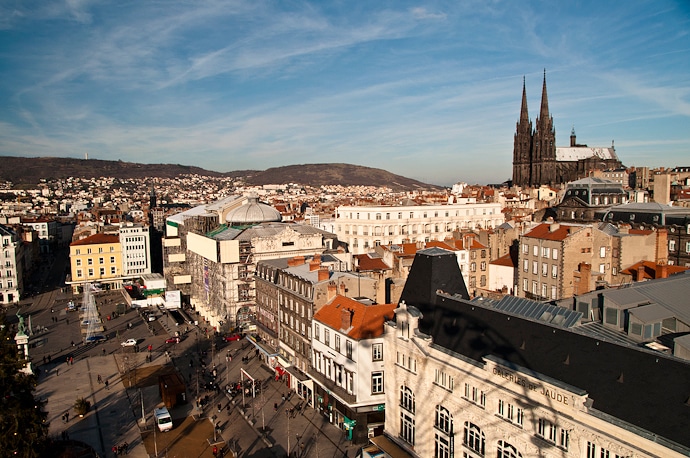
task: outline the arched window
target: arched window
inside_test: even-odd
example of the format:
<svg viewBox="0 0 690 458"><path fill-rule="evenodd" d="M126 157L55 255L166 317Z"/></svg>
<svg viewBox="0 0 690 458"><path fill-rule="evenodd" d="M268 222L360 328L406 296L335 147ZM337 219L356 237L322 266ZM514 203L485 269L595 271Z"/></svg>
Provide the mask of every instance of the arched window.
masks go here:
<svg viewBox="0 0 690 458"><path fill-rule="evenodd" d="M403 385L400 392L400 404L402 408L400 419L400 437L411 445L414 445L415 441L415 419L414 415L415 411L415 401L414 394L410 388Z"/></svg>
<svg viewBox="0 0 690 458"><path fill-rule="evenodd" d="M453 456L451 449L451 437L453 434L453 418L449 411L441 405L437 405L435 413L435 421L434 425L437 431L435 433L434 458L452 458Z"/></svg>
<svg viewBox="0 0 690 458"><path fill-rule="evenodd" d="M497 454L497 458L522 458L522 455L518 452L516 448L510 444L504 441L499 441L498 444Z"/></svg>
<svg viewBox="0 0 690 458"><path fill-rule="evenodd" d="M448 410L444 407L440 405L437 405L435 415L435 427L441 431L447 434L452 434L453 430L453 421L452 416Z"/></svg>
<svg viewBox="0 0 690 458"><path fill-rule="evenodd" d="M479 455L484 456L485 452L485 436L478 426L474 424L469 422L464 422L464 431L463 444L468 448Z"/></svg>
<svg viewBox="0 0 690 458"><path fill-rule="evenodd" d="M401 400L400 399L401 404L400 404L403 409L407 410L412 413L415 413L415 399L414 394L410 388L403 385L400 392Z"/></svg>

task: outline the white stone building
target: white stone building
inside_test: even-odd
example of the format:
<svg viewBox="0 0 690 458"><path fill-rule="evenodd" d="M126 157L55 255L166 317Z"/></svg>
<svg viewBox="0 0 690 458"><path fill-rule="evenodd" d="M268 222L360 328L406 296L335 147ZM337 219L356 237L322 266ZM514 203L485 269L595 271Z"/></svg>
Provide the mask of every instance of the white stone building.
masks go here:
<svg viewBox="0 0 690 458"><path fill-rule="evenodd" d="M121 223L119 230L119 237L122 250L122 277L139 277L142 275L151 273L151 261L150 238L148 227L140 224L128 223Z"/></svg>
<svg viewBox="0 0 690 458"><path fill-rule="evenodd" d="M494 228L506 222L499 203L468 203L464 204L379 206L341 206L336 209L336 219L321 219L321 229L335 233L340 241L348 244L350 252L356 255L372 251L375 246L413 242L428 242L434 240L440 241L452 237L454 231L481 228Z"/></svg>
<svg viewBox="0 0 690 458"><path fill-rule="evenodd" d="M394 304L367 304L338 294L332 301L322 307L314 316L312 323L312 342L313 362L309 374L315 382L315 392L318 398L316 408L328 416L330 421L345 431L349 439L359 443L383 429L385 395L384 390L385 373L384 364L383 323L393 317Z"/></svg>

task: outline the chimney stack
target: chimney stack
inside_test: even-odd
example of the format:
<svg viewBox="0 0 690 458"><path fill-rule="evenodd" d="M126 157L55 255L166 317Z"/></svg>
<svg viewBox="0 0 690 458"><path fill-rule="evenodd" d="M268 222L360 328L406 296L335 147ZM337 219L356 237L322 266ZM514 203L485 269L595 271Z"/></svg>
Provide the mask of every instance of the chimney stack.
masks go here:
<svg viewBox="0 0 690 458"><path fill-rule="evenodd" d="M319 269L320 267L320 260L316 259L312 259L309 263L309 271L311 272Z"/></svg>
<svg viewBox="0 0 690 458"><path fill-rule="evenodd" d="M352 311L348 309L343 309L341 312L341 330L347 330L351 327L352 323Z"/></svg>
<svg viewBox="0 0 690 458"><path fill-rule="evenodd" d="M642 263L641 262L638 266L637 271L637 277L636 281L639 281L637 282L644 280L645 268L644 264Z"/></svg>
<svg viewBox="0 0 690 458"><path fill-rule="evenodd" d="M327 299L329 302L336 296L337 292L337 287L335 281L330 281L327 287Z"/></svg>
<svg viewBox="0 0 690 458"><path fill-rule="evenodd" d="M329 269L323 267L318 270L318 282L321 282L327 280L329 277Z"/></svg>

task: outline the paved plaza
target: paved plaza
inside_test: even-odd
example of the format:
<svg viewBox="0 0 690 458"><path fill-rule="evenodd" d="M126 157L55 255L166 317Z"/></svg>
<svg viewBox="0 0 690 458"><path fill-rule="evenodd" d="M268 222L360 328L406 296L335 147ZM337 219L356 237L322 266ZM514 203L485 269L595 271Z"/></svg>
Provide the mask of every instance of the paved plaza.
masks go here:
<svg viewBox="0 0 690 458"><path fill-rule="evenodd" d="M83 345L78 313L65 311L68 302L81 300L70 293L57 290L44 293L22 304L21 314L31 316L32 337L30 353L39 374L36 396L46 400L51 437L88 444L93 448L94 456L114 456L113 447L128 445L128 456L212 457L214 446L226 456L266 458L290 456L309 457L354 457L358 448L346 440L344 432L329 423L327 418L311 408L297 409L304 401L274 377L274 373L255 356L254 347L244 340L228 343L206 335L201 328L189 325L177 327L164 316L151 323L134 310L118 315L115 306L123 301L122 292L101 293L96 298L108 340L98 344ZM158 375L177 371L186 382L186 402L171 409L174 426L172 431L161 433L153 429L152 410L162 404L158 384ZM237 395L233 399L223 387L241 379L240 369L262 382L263 390L255 397ZM78 397L90 401L91 408L83 417L75 416L73 406ZM206 390L214 364L217 372L216 380L223 389ZM175 332L182 333L182 341L176 344L164 342ZM120 342L132 338L140 342L138 348L121 346ZM202 408L197 406L197 399L209 399ZM226 361L225 355L232 355L230 362Z"/></svg>

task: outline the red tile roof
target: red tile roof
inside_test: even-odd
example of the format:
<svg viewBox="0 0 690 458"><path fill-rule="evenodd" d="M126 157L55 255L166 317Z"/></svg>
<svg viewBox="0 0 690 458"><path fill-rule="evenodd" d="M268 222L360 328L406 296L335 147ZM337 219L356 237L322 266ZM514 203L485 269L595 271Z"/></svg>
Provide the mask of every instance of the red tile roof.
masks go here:
<svg viewBox="0 0 690 458"><path fill-rule="evenodd" d="M516 264L514 263L510 253L507 254L497 259L490 262L490 264L495 265L505 266L515 268Z"/></svg>
<svg viewBox="0 0 690 458"><path fill-rule="evenodd" d="M537 226L524 236L539 239L561 241L566 239L570 235L581 228L577 226L570 226L562 224L551 224L545 223ZM555 228L552 230L552 226Z"/></svg>
<svg viewBox="0 0 690 458"><path fill-rule="evenodd" d="M650 261L640 261L625 269L621 270L621 274L625 274L633 276L636 281L640 281L650 279L665 278L664 275L668 276L688 270L688 267L673 265L660 265ZM666 270L665 274L662 273L663 270Z"/></svg>
<svg viewBox="0 0 690 458"><path fill-rule="evenodd" d="M95 234L78 241L72 242L69 246L88 245L102 244L115 243L119 243L119 235L106 234L98 233L100 234Z"/></svg>
<svg viewBox="0 0 690 458"><path fill-rule="evenodd" d="M358 260L358 271L383 270L389 270L392 268L384 262L382 258L378 257L372 257L368 254L355 255Z"/></svg>
<svg viewBox="0 0 690 458"><path fill-rule="evenodd" d="M348 336L356 340L379 337L383 334L383 326L386 320L391 320L394 316L393 311L397 308L397 304L384 304L366 305L353 299L338 294L332 301L325 305L314 315L314 319L331 328L343 332ZM341 329L343 313L346 309L352 312L351 327L347 330Z"/></svg>

